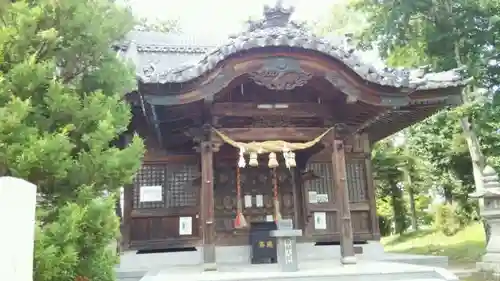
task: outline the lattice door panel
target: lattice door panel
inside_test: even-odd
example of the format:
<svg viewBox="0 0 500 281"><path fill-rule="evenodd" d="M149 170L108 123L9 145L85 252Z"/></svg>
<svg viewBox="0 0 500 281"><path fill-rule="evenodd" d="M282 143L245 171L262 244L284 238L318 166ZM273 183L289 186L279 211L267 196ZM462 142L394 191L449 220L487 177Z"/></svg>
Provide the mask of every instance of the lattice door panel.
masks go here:
<svg viewBox="0 0 500 281"><path fill-rule="evenodd" d="M333 182L333 177L332 166L331 162L317 163L313 162L306 165L306 171L312 171L317 178L304 182L305 192L304 196L306 196L307 202L316 202L313 204L335 204L335 197ZM314 198L309 198L309 197L317 196Z"/></svg>
<svg viewBox="0 0 500 281"><path fill-rule="evenodd" d="M366 180L365 159L359 158L349 158L345 160L347 161L346 165L347 183L349 195L349 199L351 203L363 202L368 200L367 195L367 184Z"/></svg>
<svg viewBox="0 0 500 281"><path fill-rule="evenodd" d="M164 189L166 177L166 164L145 164L141 166L141 167L134 180L134 186L133 209L150 209L161 208L165 207L165 189ZM156 202L140 202L140 188L143 186L162 186L162 194L163 200Z"/></svg>
<svg viewBox="0 0 500 281"><path fill-rule="evenodd" d="M133 209L153 209L164 208L187 207L194 207L199 206L199 191L200 187L199 174L199 170L197 165L182 164L143 164L134 181L134 192ZM162 201L154 202L140 202L140 188L143 186L162 186Z"/></svg>

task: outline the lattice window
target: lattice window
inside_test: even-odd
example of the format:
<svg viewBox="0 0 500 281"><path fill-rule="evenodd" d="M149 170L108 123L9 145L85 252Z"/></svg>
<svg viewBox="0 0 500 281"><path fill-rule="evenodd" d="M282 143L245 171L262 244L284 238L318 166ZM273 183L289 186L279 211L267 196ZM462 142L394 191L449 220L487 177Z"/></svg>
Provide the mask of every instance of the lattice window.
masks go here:
<svg viewBox="0 0 500 281"><path fill-rule="evenodd" d="M347 183L349 192L349 196L350 202L361 202L367 200L367 193L366 195L367 187L366 180L365 163L365 159L347 159L346 163Z"/></svg>
<svg viewBox="0 0 500 281"><path fill-rule="evenodd" d="M134 194L133 207L134 209L149 208L160 208L165 207L164 200L160 202L140 202L140 190L141 186L160 186L164 187L165 183L166 171L166 166L163 164L144 164L139 171L136 176L134 182ZM163 198L165 198L164 189L162 187Z"/></svg>
<svg viewBox="0 0 500 281"><path fill-rule="evenodd" d="M307 171L313 171L315 175L319 177L319 178L312 180L306 181L305 186L307 191L314 191L318 194L328 194L328 201L333 203L334 195L332 192L334 190L332 187L333 181L332 164L329 162L325 163L309 163L305 166Z"/></svg>
<svg viewBox="0 0 500 281"><path fill-rule="evenodd" d="M167 169L166 199L165 208L175 207L194 206L198 206L198 197L200 186L198 167L197 165L169 165Z"/></svg>

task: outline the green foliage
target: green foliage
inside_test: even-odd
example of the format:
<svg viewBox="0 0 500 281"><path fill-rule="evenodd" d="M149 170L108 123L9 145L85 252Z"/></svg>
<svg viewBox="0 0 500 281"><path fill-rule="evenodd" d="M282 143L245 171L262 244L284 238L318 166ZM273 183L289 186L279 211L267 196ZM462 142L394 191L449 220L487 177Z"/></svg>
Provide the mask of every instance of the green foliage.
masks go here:
<svg viewBox="0 0 500 281"><path fill-rule="evenodd" d="M459 231L462 229L463 225L462 221L457 210L456 205L452 204L440 204L435 207L435 214L434 225L437 230L441 231L444 235L449 236L455 235Z"/></svg>
<svg viewBox="0 0 500 281"><path fill-rule="evenodd" d="M57 210L57 215L55 220L46 224L37 226L35 239L34 280L39 281L60 281L75 280L79 276L83 276L90 280L115 281L114 266L118 259L112 244L118 236L119 221L114 212L115 198L93 198L93 188L83 188L76 203L68 203Z"/></svg>
<svg viewBox="0 0 500 281"><path fill-rule="evenodd" d="M147 18L141 18L138 22L135 27L135 29L143 31L153 31L165 33L178 32L180 31L178 21L174 20L163 20L159 19L151 20Z"/></svg>
<svg viewBox="0 0 500 281"><path fill-rule="evenodd" d="M128 130L132 111L123 96L136 80L132 68L120 61L111 45L123 39L134 23L129 11L116 5L113 1L101 0L78 1L74 0L42 0L37 1L14 1L3 4L0 10L0 176L8 175L23 178L37 185L45 204L38 209L39 216L35 245L35 281L73 281L78 275L91 280L112 281L116 258L109 244L117 237L118 223L114 209L115 198L101 199L103 192L115 195L120 187L130 182L140 165L144 149L141 138L135 137L127 147L118 148L124 143L122 137Z"/></svg>
<svg viewBox="0 0 500 281"><path fill-rule="evenodd" d="M394 220L393 212L392 209L392 205L390 204L390 200L389 196L384 198L377 198L376 201L377 210L377 214L379 221L379 227L381 236L387 236L392 234L392 223Z"/></svg>
<svg viewBox="0 0 500 281"><path fill-rule="evenodd" d="M392 66L416 67L426 65L433 71L439 71L461 66L465 66L466 75L475 78L464 94L465 105L454 109L445 109L434 116L406 130L406 145L412 155L417 155L428 163L429 188L436 189L450 202L456 202L466 221L474 218L476 212L467 195L475 189L470 153L459 123L460 119L465 117L469 120L480 141L480 149L489 164L499 168L500 162L500 97L498 93L500 82L500 68L497 62L500 43L500 1L437 0L385 0L381 1L355 0L349 4L356 14L363 13L368 24L362 32L358 32L356 40L364 46L376 46L383 58Z"/></svg>

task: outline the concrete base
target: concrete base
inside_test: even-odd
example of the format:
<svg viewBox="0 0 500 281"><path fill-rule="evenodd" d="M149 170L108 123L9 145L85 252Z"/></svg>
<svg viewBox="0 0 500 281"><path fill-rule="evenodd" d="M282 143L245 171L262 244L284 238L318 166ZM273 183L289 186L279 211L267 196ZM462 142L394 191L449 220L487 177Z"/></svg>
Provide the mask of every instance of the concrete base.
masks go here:
<svg viewBox="0 0 500 281"><path fill-rule="evenodd" d="M478 262L476 263L476 267L479 272L483 272L494 275L500 277L500 263L496 262L488 262L482 261L484 262Z"/></svg>
<svg viewBox="0 0 500 281"><path fill-rule="evenodd" d="M167 268L180 267L193 267L202 268L202 251L201 250L189 252L138 254L135 252L126 252L121 255L121 261L117 268L117 276L120 281L137 281L143 277L147 272L158 272ZM437 267L447 267L448 263L448 257L436 256L410 255L402 254L384 253L383 246L378 242L373 242L363 245L363 254L355 256L359 265L366 261L376 261L388 263L401 263L419 265L425 265ZM326 262L330 264L340 263L340 246L315 246L309 243L299 243L297 246L299 265L306 264L312 262ZM224 270L218 267L239 266L245 265L250 268L250 247L243 246L216 247L217 266L219 271Z"/></svg>
<svg viewBox="0 0 500 281"><path fill-rule="evenodd" d="M340 260L341 264L346 265L352 264L356 264L357 262L357 258L354 256L351 256L347 257L342 257Z"/></svg>
<svg viewBox="0 0 500 281"><path fill-rule="evenodd" d="M361 261L354 265L341 265L339 261L325 261L317 262L307 262L300 264L300 271L296 272L280 272L277 264L259 265L219 265L219 270L216 272L203 272L200 266L192 266L176 267L153 271L148 272L140 281L157 281L172 280L195 281L250 281L273 280L314 281L332 280L343 281L385 281L389 280L400 281L459 281L458 277L442 269L430 267L385 262L369 261Z"/></svg>

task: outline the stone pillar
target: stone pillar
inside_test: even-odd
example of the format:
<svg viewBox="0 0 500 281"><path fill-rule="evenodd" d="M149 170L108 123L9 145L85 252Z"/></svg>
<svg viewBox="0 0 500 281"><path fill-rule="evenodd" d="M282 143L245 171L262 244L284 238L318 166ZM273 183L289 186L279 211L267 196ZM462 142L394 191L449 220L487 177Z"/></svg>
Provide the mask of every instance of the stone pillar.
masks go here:
<svg viewBox="0 0 500 281"><path fill-rule="evenodd" d="M495 276L500 277L500 184L498 175L492 167L488 166L483 170L483 189L471 194L470 197L484 199L484 204L482 207L481 214L485 220L491 227L491 235L486 248L486 252L481 261L477 263L478 270L489 273L493 273Z"/></svg>
<svg viewBox="0 0 500 281"><path fill-rule="evenodd" d="M24 180L11 177L0 177L0 220L2 224L6 229L0 232L0 271L1 280L33 281L34 238L36 201L36 186Z"/></svg>
<svg viewBox="0 0 500 281"><path fill-rule="evenodd" d="M285 272L294 272L299 270L296 243L296 238L302 236L302 231L299 229L293 229L293 221L290 219L286 219L282 220L278 220L277 223L278 229L270 232L271 237L276 237L278 246L277 249L278 262L282 271Z"/></svg>

